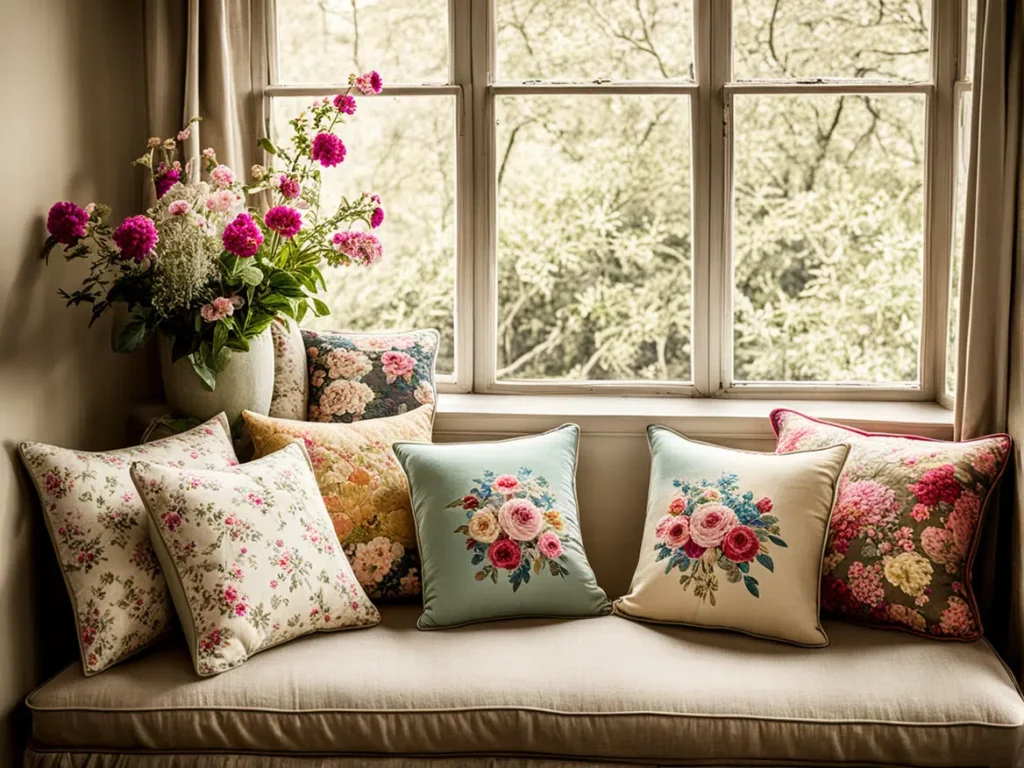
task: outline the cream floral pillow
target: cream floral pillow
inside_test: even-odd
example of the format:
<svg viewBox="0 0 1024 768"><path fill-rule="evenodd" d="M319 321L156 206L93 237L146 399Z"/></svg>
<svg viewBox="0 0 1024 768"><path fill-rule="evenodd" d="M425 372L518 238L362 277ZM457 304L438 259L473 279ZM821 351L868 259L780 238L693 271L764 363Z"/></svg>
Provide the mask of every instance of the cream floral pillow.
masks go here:
<svg viewBox="0 0 1024 768"><path fill-rule="evenodd" d="M255 653L306 634L369 626L379 623L379 615L356 580L331 525L302 443L294 442L271 455L227 471L176 469L145 462L134 463L130 472L149 513L151 536L190 646L196 670L202 676L215 675L240 665Z"/></svg>
<svg viewBox="0 0 1024 768"><path fill-rule="evenodd" d="M85 676L96 674L147 646L167 630L173 617L170 597L147 532L145 510L129 475L132 462L138 460L184 468L227 469L237 463L226 418L223 414L189 431L136 447L100 453L70 450L40 443L24 442L18 449L39 494L46 524L58 558L73 607Z"/></svg>
<svg viewBox="0 0 1024 768"><path fill-rule="evenodd" d="M274 348L275 368L273 393L269 413L271 417L294 419L305 419L308 407L308 378L305 347L301 333L296 322L277 319L271 325L271 329Z"/></svg>
<svg viewBox="0 0 1024 768"><path fill-rule="evenodd" d="M426 405L396 416L346 423L327 424L269 418L245 410L243 415L253 440L257 458L272 453L292 441L301 440L309 453L318 484L333 525L361 585L373 599L405 598L421 594L420 568L407 479L392 450L392 444L398 441L430 442L433 405Z"/></svg>
<svg viewBox="0 0 1024 768"><path fill-rule="evenodd" d="M627 617L663 623L675 623L733 630L810 647L827 645L828 640L819 622L819 588L823 549L837 483L849 450L847 445L786 455L756 453L733 450L691 441L664 427L648 428L652 464L647 513L640 556L629 593L615 603L616 612Z"/></svg>

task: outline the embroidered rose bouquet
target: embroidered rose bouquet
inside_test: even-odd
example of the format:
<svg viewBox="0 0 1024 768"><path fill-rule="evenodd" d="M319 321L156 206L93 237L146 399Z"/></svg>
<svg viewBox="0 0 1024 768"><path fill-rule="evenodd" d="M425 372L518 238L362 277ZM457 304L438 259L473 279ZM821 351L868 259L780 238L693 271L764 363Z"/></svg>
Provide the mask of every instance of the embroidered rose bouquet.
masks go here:
<svg viewBox="0 0 1024 768"><path fill-rule="evenodd" d="M467 495L448 504L446 508L464 508L468 522L453 532L466 537L466 549L472 553L471 563L482 567L475 575L477 581L488 579L497 584L499 571L508 571L508 580L514 592L529 582L532 574L536 576L546 572L562 578L569 574L564 565L563 547L568 538L567 526L550 492L547 480L523 467L516 475L497 475L488 469Z"/></svg>
<svg viewBox="0 0 1024 768"><path fill-rule="evenodd" d="M80 289L61 293L68 305L91 304L92 323L117 301L127 303L128 319L115 342L117 352L134 352L159 330L172 341L172 360L187 357L205 387L212 390L229 357L227 350L248 351L250 341L266 331L275 318L283 316L299 321L309 312L322 316L330 310L315 294L325 287L322 266L368 266L382 259L382 246L373 232L385 217L379 196L365 192L352 200L344 198L333 211L321 206L321 169L336 167L345 160L346 147L336 132L357 109L355 93L378 94L383 84L376 72L350 77L350 89L332 99L319 100L290 122L292 134L287 147L278 147L265 137L258 144L273 160L266 166L252 166L252 184L244 185L230 168L219 163L212 147L183 165L177 158L179 146L190 139L196 117L173 139L150 138L146 153L134 162L149 169L158 200L145 214L130 216L114 229L105 222L111 211L104 205L58 202L49 210L44 257L59 245L66 260L90 259L90 270ZM261 194L271 205L261 214L252 197Z"/></svg>
<svg viewBox="0 0 1024 768"><path fill-rule="evenodd" d="M752 491L741 492L736 474L723 474L715 483L704 480L697 484L675 480L676 496L671 500L667 514L656 524L655 541L656 562L665 561L665 574L677 568L681 573L680 582L685 590L693 585L695 596L716 605L715 593L719 588L718 569L730 584L742 582L752 596L759 597L759 582L751 573L751 566L756 563L771 572L775 569L767 544L788 547L781 536L777 517L771 514L773 501L766 497L755 501Z"/></svg>

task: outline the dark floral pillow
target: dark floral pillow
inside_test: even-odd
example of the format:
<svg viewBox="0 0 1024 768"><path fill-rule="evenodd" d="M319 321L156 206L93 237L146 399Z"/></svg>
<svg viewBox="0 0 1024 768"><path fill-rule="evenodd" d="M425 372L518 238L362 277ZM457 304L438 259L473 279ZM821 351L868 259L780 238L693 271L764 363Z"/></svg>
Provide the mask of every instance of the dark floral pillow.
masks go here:
<svg viewBox="0 0 1024 768"><path fill-rule="evenodd" d="M432 329L393 333L372 333L302 330L302 336L308 361L309 389L308 421L351 423L355 421L394 416L435 401L435 365L440 335Z"/></svg>
<svg viewBox="0 0 1024 768"><path fill-rule="evenodd" d="M777 452L786 453L844 443L850 444L849 457L839 481L824 558L821 603L823 611L865 623L902 628L931 637L974 641L983 634L971 585L971 570L985 511L1009 455L1011 442L1008 435L996 435L963 442L948 442L883 434L873 434L822 422L783 408L770 414L778 440Z"/></svg>

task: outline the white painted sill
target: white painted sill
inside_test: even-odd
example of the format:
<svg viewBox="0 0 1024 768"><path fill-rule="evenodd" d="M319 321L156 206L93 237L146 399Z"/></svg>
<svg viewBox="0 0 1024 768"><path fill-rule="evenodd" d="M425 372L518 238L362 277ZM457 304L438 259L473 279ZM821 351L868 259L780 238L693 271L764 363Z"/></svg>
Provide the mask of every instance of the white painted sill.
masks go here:
<svg viewBox="0 0 1024 768"><path fill-rule="evenodd" d="M768 415L774 408L786 407L819 419L836 422L867 431L901 433L947 440L952 439L952 411L935 402L775 400L550 395L512 395L440 393L434 432L454 439L477 434L504 436L541 432L568 422L578 423L584 433L629 436L643 435L648 424L660 424L699 440L764 440L774 437Z"/></svg>

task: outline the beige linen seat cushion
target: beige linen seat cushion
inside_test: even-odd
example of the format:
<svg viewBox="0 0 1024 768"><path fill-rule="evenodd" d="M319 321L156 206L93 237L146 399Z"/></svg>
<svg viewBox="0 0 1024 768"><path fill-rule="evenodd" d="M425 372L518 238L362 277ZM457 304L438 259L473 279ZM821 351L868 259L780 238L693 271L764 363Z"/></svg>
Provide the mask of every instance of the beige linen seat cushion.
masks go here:
<svg viewBox="0 0 1024 768"><path fill-rule="evenodd" d="M810 650L723 632L644 625L613 616L572 621L522 620L475 625L443 633L416 631L417 606L384 607L382 625L367 632L314 636L260 653L244 666L210 679L197 678L183 643L169 644L89 679L74 664L32 694L33 742L29 766L115 765L109 754L162 751L140 765L207 766L210 753L241 755L231 765L263 766L272 753L350 755L352 760L311 761L308 765L363 765L368 754L451 756L454 764L486 764L470 756L481 754L686 765L742 762L817 764L840 762L934 766L1019 764L1024 740L1024 700L1002 663L986 642L948 644L836 622L825 624L832 646Z"/></svg>

